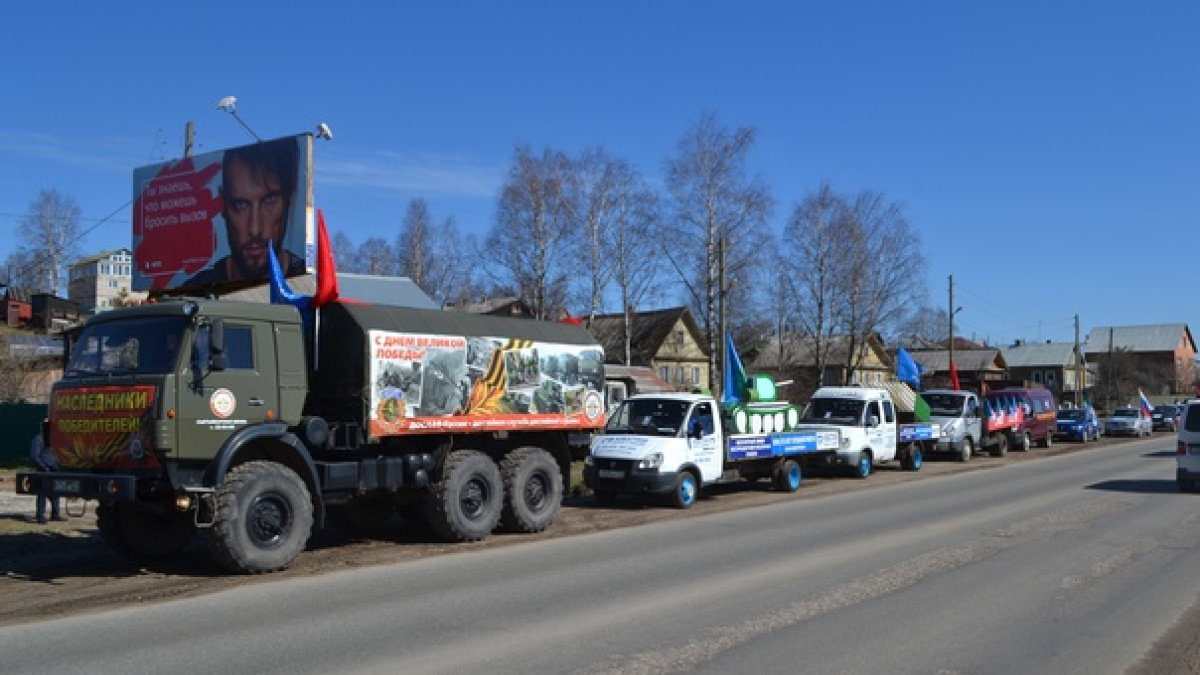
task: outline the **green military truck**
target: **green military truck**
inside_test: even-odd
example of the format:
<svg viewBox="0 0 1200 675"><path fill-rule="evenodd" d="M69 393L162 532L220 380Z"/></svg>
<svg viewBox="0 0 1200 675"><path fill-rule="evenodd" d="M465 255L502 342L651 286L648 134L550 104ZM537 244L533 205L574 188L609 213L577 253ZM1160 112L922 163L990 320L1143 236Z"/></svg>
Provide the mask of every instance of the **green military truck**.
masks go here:
<svg viewBox="0 0 1200 675"><path fill-rule="evenodd" d="M231 301L182 299L119 309L93 316L72 339L63 379L54 385L45 435L61 467L55 474L23 473L16 478L19 493L97 500L98 531L112 550L138 562L182 553L198 532L215 562L236 573L263 573L290 565L332 514L357 527L381 526L398 513L450 541L479 541L499 526L509 531L538 532L554 521L570 476L569 436L604 426L603 352L586 330L574 325L443 311L342 303L327 304L306 320L295 307Z"/></svg>

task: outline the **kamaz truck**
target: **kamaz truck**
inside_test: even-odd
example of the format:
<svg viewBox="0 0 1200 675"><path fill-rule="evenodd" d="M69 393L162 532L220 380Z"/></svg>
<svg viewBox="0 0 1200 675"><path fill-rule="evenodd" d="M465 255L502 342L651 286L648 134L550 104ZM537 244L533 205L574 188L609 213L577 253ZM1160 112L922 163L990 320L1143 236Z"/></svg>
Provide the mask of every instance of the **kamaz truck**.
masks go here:
<svg viewBox="0 0 1200 675"><path fill-rule="evenodd" d="M288 567L333 514L355 527L379 527L398 514L449 541L481 540L495 529L537 533L555 521L570 474L569 434L592 431L604 426L603 351L583 328L567 324L439 311L334 302L306 316L292 306L205 299L182 299L107 311L91 318L74 337L62 380L53 386L45 436L62 469L55 473L22 473L17 476L18 493L96 500L99 535L112 549L136 562L181 553L199 532L215 562L236 573L262 573Z"/></svg>

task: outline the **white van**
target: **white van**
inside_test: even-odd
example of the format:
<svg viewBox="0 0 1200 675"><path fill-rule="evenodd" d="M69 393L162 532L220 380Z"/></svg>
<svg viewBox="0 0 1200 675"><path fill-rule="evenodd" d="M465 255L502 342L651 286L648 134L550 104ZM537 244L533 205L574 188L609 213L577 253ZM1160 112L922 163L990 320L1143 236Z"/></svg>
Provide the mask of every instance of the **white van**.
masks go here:
<svg viewBox="0 0 1200 675"><path fill-rule="evenodd" d="M1200 400L1193 400L1187 402L1183 407L1180 426L1177 433L1177 449L1176 453L1177 467L1176 479L1179 492L1195 492L1200 485Z"/></svg>

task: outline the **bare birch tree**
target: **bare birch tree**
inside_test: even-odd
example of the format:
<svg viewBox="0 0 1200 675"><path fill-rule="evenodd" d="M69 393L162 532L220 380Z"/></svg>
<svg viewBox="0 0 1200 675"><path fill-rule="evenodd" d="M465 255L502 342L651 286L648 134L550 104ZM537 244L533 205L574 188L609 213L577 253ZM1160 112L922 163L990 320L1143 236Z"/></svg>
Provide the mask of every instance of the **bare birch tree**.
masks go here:
<svg viewBox="0 0 1200 675"><path fill-rule="evenodd" d="M584 151L574 164L568 202L578 233L579 258L587 273L578 283L579 304L586 308L586 320L590 323L603 309L606 296L613 285L623 311L623 363L630 363L632 355L633 314L636 306L650 287L658 271L660 259L654 236L654 226L658 220L656 196L639 173L625 160L611 157L601 147Z"/></svg>
<svg viewBox="0 0 1200 675"><path fill-rule="evenodd" d="M537 319L552 319L554 312L565 307L570 274L573 268L575 247L570 226L570 210L566 202L566 186L572 167L571 161L563 152L546 148L538 157L527 146L518 146L514 153L513 162L502 188L496 220L485 242L494 283L501 285L511 281Z"/></svg>
<svg viewBox="0 0 1200 675"><path fill-rule="evenodd" d="M795 315L800 336L810 347L813 360L813 379L802 384L806 391L819 386L829 360L834 336L841 330L839 298L844 292L852 263L846 247L849 238L842 236L848 217L845 201L827 184L823 184L817 191L806 196L794 210L783 231L784 255L781 261L792 284L792 297L797 307Z"/></svg>
<svg viewBox="0 0 1200 675"><path fill-rule="evenodd" d="M17 233L19 240L17 252L26 269L21 270L33 290L40 290L55 295L64 290L63 277L67 265L76 255L79 230L80 209L74 199L63 195L55 190L42 190L30 205L29 214L20 223Z"/></svg>
<svg viewBox="0 0 1200 675"><path fill-rule="evenodd" d="M385 276L393 276L395 269L395 255L391 245L381 237L370 237L357 248L357 257L362 268L362 273L370 275Z"/></svg>
<svg viewBox="0 0 1200 675"><path fill-rule="evenodd" d="M667 161L666 185L671 198L672 215L665 252L698 313L709 353L709 382L718 383L718 359L723 357L723 344L719 343L726 319L736 320L736 312L745 306L731 302L735 286L747 297L755 281L761 244L769 238L765 231L765 223L772 211L773 201L762 178L747 176L746 162L749 152L757 138L757 132L750 128L729 129L719 125L715 115L705 113L679 141L676 155Z"/></svg>
<svg viewBox="0 0 1200 675"><path fill-rule="evenodd" d="M842 344L840 367L844 378L852 375L862 364L868 339L900 324L909 308L925 301L923 274L924 264L919 237L911 229L900 205L887 202L880 193L864 191L850 200L825 184L798 204L784 230L788 263L796 286L801 332L811 343L814 358L816 385L831 361L835 342Z"/></svg>
<svg viewBox="0 0 1200 675"><path fill-rule="evenodd" d="M357 247L345 232L340 230L333 235L331 243L336 269L341 272L352 273L361 273L362 269L357 260Z"/></svg>
<svg viewBox="0 0 1200 675"><path fill-rule="evenodd" d="M408 278L426 293L430 292L430 271L433 265L434 247L431 218L427 202L421 197L410 201L398 234L395 247L398 272Z"/></svg>

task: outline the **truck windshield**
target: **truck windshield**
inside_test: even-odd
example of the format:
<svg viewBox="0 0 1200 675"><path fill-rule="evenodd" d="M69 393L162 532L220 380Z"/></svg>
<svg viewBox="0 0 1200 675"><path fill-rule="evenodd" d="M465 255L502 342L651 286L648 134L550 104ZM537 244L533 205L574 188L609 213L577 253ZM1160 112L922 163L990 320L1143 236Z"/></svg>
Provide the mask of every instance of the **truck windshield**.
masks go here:
<svg viewBox="0 0 1200 675"><path fill-rule="evenodd" d="M864 400L836 398L816 398L811 400L805 410L804 417L802 421L841 425L859 425L865 405Z"/></svg>
<svg viewBox="0 0 1200 675"><path fill-rule="evenodd" d="M674 436L679 434L689 405L685 402L681 401L654 399L630 399L621 403L609 418L606 427L606 433L623 433L632 434Z"/></svg>
<svg viewBox="0 0 1200 675"><path fill-rule="evenodd" d="M952 416L959 416L963 411L963 407L966 397L961 395L947 394L933 394L923 393L921 395L930 408L931 413L935 415Z"/></svg>
<svg viewBox="0 0 1200 675"><path fill-rule="evenodd" d="M161 374L171 372L178 366L180 347L188 321L186 316L157 316L97 323L84 329L75 342L63 379L71 379L104 375L135 374Z"/></svg>

